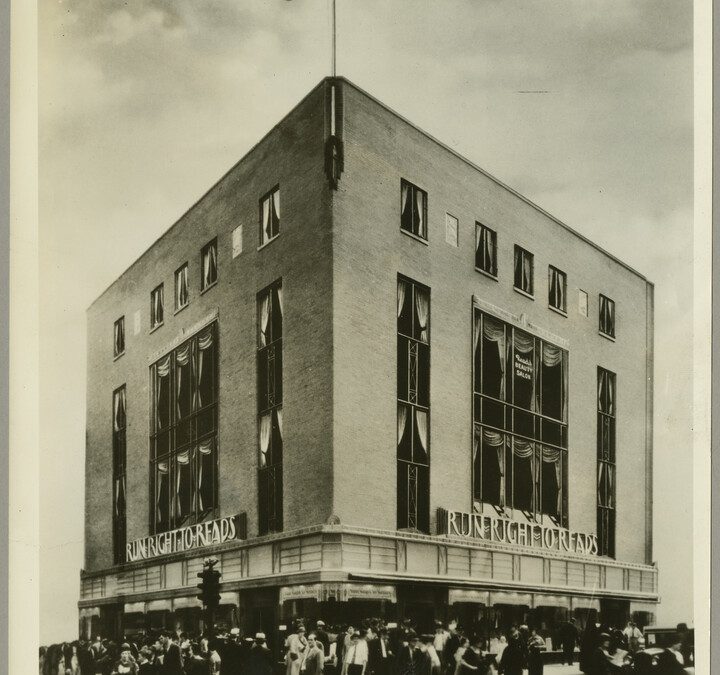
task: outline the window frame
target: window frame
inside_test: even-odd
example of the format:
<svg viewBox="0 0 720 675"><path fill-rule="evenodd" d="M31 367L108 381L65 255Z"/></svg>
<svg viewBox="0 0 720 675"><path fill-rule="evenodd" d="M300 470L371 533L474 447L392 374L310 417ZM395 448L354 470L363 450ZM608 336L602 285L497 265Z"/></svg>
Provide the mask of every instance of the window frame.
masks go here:
<svg viewBox="0 0 720 675"><path fill-rule="evenodd" d="M513 271L513 289L528 298L534 300L534 254L528 250L515 243L514 248ZM520 270L524 270L524 261L527 256L530 262L529 290L517 285L517 278L518 256L520 259Z"/></svg>
<svg viewBox="0 0 720 675"><path fill-rule="evenodd" d="M125 316L123 315L116 319L113 325L113 358L116 360L125 354L126 348ZM120 341L122 344L122 348L118 351L118 332L120 335Z"/></svg>
<svg viewBox="0 0 720 675"><path fill-rule="evenodd" d="M259 200L259 229L258 250L263 248L278 238L282 230L281 229L282 222L280 212L280 185L279 183L261 196ZM277 210L277 222L276 220L277 231L266 238L266 234L263 219L263 207L266 200L273 207L269 211L269 216L271 219L271 231L275 231L272 225L272 214ZM278 195L276 208L274 198L275 193Z"/></svg>
<svg viewBox="0 0 720 675"><path fill-rule="evenodd" d="M563 271L553 265L548 265L548 307L564 316L567 316L567 274ZM557 273L561 280L561 292L562 306L558 306L553 303L553 288L552 281L553 271Z"/></svg>
<svg viewBox="0 0 720 675"><path fill-rule="evenodd" d="M600 292L598 302L598 311L599 321L598 328L599 334L607 338L614 340L616 339L616 320L615 301ZM607 321L610 320L610 330L607 330ZM603 300L605 300L605 312L603 312Z"/></svg>
<svg viewBox="0 0 720 675"><path fill-rule="evenodd" d="M150 331L152 332L160 327L164 324L165 311L164 304L164 283L161 283L151 291ZM161 316L158 321L156 302L156 296L159 296L160 302L160 312Z"/></svg>
<svg viewBox="0 0 720 675"><path fill-rule="evenodd" d="M459 248L459 218L448 212L445 212L445 243L450 246L455 248ZM455 234L454 241L448 241L448 226L450 221L454 221Z"/></svg>
<svg viewBox="0 0 720 675"><path fill-rule="evenodd" d="M498 279L497 252L497 231L482 223L476 220L475 241L475 257L474 264L477 271L482 273L497 281ZM478 259L480 244L483 239L483 232L490 236L491 240L490 261L489 269ZM485 250L481 258L485 259Z"/></svg>
<svg viewBox="0 0 720 675"><path fill-rule="evenodd" d="M597 495L597 525L598 555L616 559L617 507L617 374L607 369L597 366L597 384L598 390L596 435L597 433L597 469L596 473ZM613 393L607 398L610 402L610 410L605 409L609 404L602 401L603 390L606 394L610 389ZM602 484L600 477L603 471L611 477L609 485L607 480ZM602 384L603 375L606 381L604 391ZM600 494L603 487L606 491L605 495Z"/></svg>
<svg viewBox="0 0 720 675"><path fill-rule="evenodd" d="M127 389L125 383L113 390L112 399L112 476L113 493L112 500L113 548L113 559L115 564L125 563L125 551L127 543ZM123 403L123 427L116 430L116 397L121 395ZM122 514L119 515L117 481L121 480L123 495L123 501ZM117 457L121 451L119 446L122 446L122 458Z"/></svg>
<svg viewBox="0 0 720 675"><path fill-rule="evenodd" d="M400 203L400 230L405 234L425 243L428 243L429 236L428 215L428 193L420 187L404 178L401 178ZM410 217L412 221L409 230L403 223L403 188L407 188L409 193L408 198L412 200L412 212ZM417 192L423 195L423 204L421 218L424 232L416 232L415 214L417 202L416 197ZM419 228L420 220L418 220L418 230Z"/></svg>
<svg viewBox="0 0 720 675"><path fill-rule="evenodd" d="M200 259L201 295L217 284L219 277L219 267L217 237L214 237L201 248ZM214 268L215 272L214 279L206 282L205 267L205 255L212 249L214 249L215 255L215 263Z"/></svg>
<svg viewBox="0 0 720 675"><path fill-rule="evenodd" d="M177 313L187 307L190 303L189 278L189 266L187 260L175 271L174 276L175 283L174 288L174 305L175 303L174 312ZM178 282L182 273L184 273L185 283L186 300L184 304L179 304L179 298L180 298Z"/></svg>

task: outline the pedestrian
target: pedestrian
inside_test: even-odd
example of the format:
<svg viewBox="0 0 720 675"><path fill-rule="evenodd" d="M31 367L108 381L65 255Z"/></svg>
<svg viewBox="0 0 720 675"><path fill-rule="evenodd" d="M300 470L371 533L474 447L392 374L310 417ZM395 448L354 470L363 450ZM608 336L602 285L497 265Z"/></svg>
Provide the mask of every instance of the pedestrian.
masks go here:
<svg viewBox="0 0 720 675"><path fill-rule="evenodd" d="M350 647L346 649L344 657L342 675L363 675L368 662L368 649L366 641L362 639L359 631L356 631L352 634Z"/></svg>
<svg viewBox="0 0 720 675"><path fill-rule="evenodd" d="M163 658L163 668L161 672L165 675L184 675L184 667L182 655L180 647L180 637L174 632L172 633L166 633L163 638L164 655Z"/></svg>
<svg viewBox="0 0 720 675"><path fill-rule="evenodd" d="M144 646L139 650L138 665L138 675L159 675L159 670L157 666L154 662L154 658L153 649L149 646Z"/></svg>
<svg viewBox="0 0 720 675"><path fill-rule="evenodd" d="M586 674L590 672L591 662L595 651L599 644L599 640L600 634L599 625L594 621L594 617L590 616L582 635L580 647L579 664L580 670Z"/></svg>
<svg viewBox="0 0 720 675"><path fill-rule="evenodd" d="M397 660L397 667L396 669L397 675L419 675L420 671L420 664L422 659L422 655L418 648L418 638L414 631L410 630L404 634L407 641L399 648Z"/></svg>
<svg viewBox="0 0 720 675"><path fill-rule="evenodd" d="M256 633L254 643L247 658L245 666L243 670L243 675L272 675L273 671L273 660L271 651L266 644L266 637L263 632ZM229 671L228 675L235 675L235 672Z"/></svg>
<svg viewBox="0 0 720 675"><path fill-rule="evenodd" d="M439 656L434 645L434 635L430 634L421 635L421 650L424 655L422 662L421 671L423 675L441 675L441 664Z"/></svg>
<svg viewBox="0 0 720 675"><path fill-rule="evenodd" d="M598 644L592 652L587 665L588 669L584 671L587 675L609 675L617 669L612 663L612 657L610 653L610 647L611 639L609 634L605 633L601 633L598 637Z"/></svg>
<svg viewBox="0 0 720 675"><path fill-rule="evenodd" d="M452 662L454 666L452 672L448 671L448 675L461 675L462 661L464 655L469 646L469 640L464 637L460 637L458 645L453 656Z"/></svg>
<svg viewBox="0 0 720 675"><path fill-rule="evenodd" d="M536 629L532 628L530 634L528 645L528 675L543 675L543 659L542 655L546 648L544 639L538 634Z"/></svg>
<svg viewBox="0 0 720 675"><path fill-rule="evenodd" d="M622 632L627 649L630 653L634 653L641 649L644 642L644 637L641 631L632 620L627 622L626 628Z"/></svg>
<svg viewBox="0 0 720 675"><path fill-rule="evenodd" d="M120 658L115 664L112 670L112 675L138 675L138 667L133 657L132 656L130 644L126 643L123 643L120 648Z"/></svg>
<svg viewBox="0 0 720 675"><path fill-rule="evenodd" d="M198 644L187 641L184 644L183 653L184 671L185 675L210 675L210 663L199 654L200 649Z"/></svg>
<svg viewBox="0 0 720 675"><path fill-rule="evenodd" d="M325 628L325 622L319 619L316 623L316 629L315 631L316 641L322 644L323 650L326 658L329 654L330 644L330 639L328 634Z"/></svg>
<svg viewBox="0 0 720 675"><path fill-rule="evenodd" d="M522 671L526 666L526 662L527 644L522 644L522 640L517 625L512 625L507 645L502 654L499 665L499 673L506 675L522 675Z"/></svg>
<svg viewBox="0 0 720 675"><path fill-rule="evenodd" d="M473 634L472 638L467 641L467 646L459 658L459 675L486 675L483 671L482 638L477 634Z"/></svg>
<svg viewBox="0 0 720 675"><path fill-rule="evenodd" d="M388 629L383 626L378 629L378 638L368 643L368 668L373 675L391 675L393 660L393 653L389 639Z"/></svg>
<svg viewBox="0 0 720 675"><path fill-rule="evenodd" d="M322 675L324 668L325 655L322 643L318 641L315 633L311 633L307 638L308 644L307 653L300 671L306 675Z"/></svg>
<svg viewBox="0 0 720 675"><path fill-rule="evenodd" d="M285 658L286 668L286 675L299 675L307 649L307 640L305 636L305 626L299 623L296 628L296 632L288 636L285 642L286 654Z"/></svg>

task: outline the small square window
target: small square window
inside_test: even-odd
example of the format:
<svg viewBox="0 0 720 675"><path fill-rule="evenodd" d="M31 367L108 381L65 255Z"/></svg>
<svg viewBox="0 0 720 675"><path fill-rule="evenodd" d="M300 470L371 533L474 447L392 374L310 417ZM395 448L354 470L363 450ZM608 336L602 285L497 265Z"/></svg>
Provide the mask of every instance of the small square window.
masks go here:
<svg viewBox="0 0 720 675"><path fill-rule="evenodd" d="M599 329L601 333L609 337L615 337L615 302L609 298L601 294L599 296Z"/></svg>
<svg viewBox="0 0 720 675"><path fill-rule="evenodd" d="M186 263L175 272L175 309L176 311L186 306L189 302L188 273L188 264Z"/></svg>
<svg viewBox="0 0 720 675"><path fill-rule="evenodd" d="M401 229L417 236L423 239L427 240L427 193L416 186L404 180L401 180Z"/></svg>
<svg viewBox="0 0 720 675"><path fill-rule="evenodd" d="M203 291L217 282L218 275L217 262L217 239L214 239L203 247L201 254L202 276L201 290Z"/></svg>
<svg viewBox="0 0 720 675"><path fill-rule="evenodd" d="M458 219L450 214L446 213L445 223L446 227L446 243L454 247L458 247Z"/></svg>
<svg viewBox="0 0 720 675"><path fill-rule="evenodd" d="M548 296L549 306L562 312L566 312L566 274L553 266L548 266Z"/></svg>
<svg viewBox="0 0 720 675"><path fill-rule="evenodd" d="M235 258L241 254L243 250L243 229L241 224L233 230L232 235L232 257Z"/></svg>
<svg viewBox="0 0 720 675"><path fill-rule="evenodd" d="M114 326L114 357L117 357L123 354L125 350L125 334L124 315L115 321Z"/></svg>
<svg viewBox="0 0 720 675"><path fill-rule="evenodd" d="M164 293L163 284L161 284L151 292L151 322L150 320L151 330L163 324L164 320Z"/></svg>
<svg viewBox="0 0 720 675"><path fill-rule="evenodd" d="M497 276L497 235L495 231L480 223L476 223L476 241L475 264L476 268L493 276Z"/></svg>
<svg viewBox="0 0 720 675"><path fill-rule="evenodd" d="M533 254L515 244L514 255L514 287L518 290L529 295L534 295L534 259Z"/></svg>
<svg viewBox="0 0 720 675"><path fill-rule="evenodd" d="M267 243L279 235L280 231L280 192L278 186L265 195L260 201L260 228L259 241L261 246Z"/></svg>
<svg viewBox="0 0 720 675"><path fill-rule="evenodd" d="M588 317L588 293L580 289L579 288L578 297L578 309L579 313L583 316Z"/></svg>

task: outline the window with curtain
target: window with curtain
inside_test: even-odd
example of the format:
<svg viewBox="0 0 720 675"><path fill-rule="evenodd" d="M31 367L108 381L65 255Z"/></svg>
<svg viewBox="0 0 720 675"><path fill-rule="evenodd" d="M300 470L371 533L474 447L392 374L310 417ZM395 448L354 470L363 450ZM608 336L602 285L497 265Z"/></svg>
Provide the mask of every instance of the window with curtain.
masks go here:
<svg viewBox="0 0 720 675"><path fill-rule="evenodd" d="M213 517L217 508L217 467L218 333L217 324L213 322L150 367L151 401L151 434L150 438L151 470L151 521L154 533L200 522Z"/></svg>
<svg viewBox="0 0 720 675"><path fill-rule="evenodd" d="M261 246L267 243L279 235L280 231L280 191L279 186L278 185L260 199L260 226L259 241Z"/></svg>
<svg viewBox="0 0 720 675"><path fill-rule="evenodd" d="M553 266L548 266L548 298L549 306L564 313L566 312L566 274Z"/></svg>
<svg viewBox="0 0 720 675"><path fill-rule="evenodd" d="M189 301L188 272L188 264L184 263L175 273L175 309L176 311L188 305Z"/></svg>
<svg viewBox="0 0 720 675"><path fill-rule="evenodd" d="M497 233L490 228L480 223L476 223L475 267L480 270L495 277L497 276Z"/></svg>
<svg viewBox="0 0 720 675"><path fill-rule="evenodd" d="M615 337L615 302L609 298L601 294L599 296L599 328L600 332L610 337Z"/></svg>
<svg viewBox="0 0 720 675"><path fill-rule="evenodd" d="M429 398L430 366L430 289L400 276L397 288L397 512L397 527L414 529L423 532L429 532L429 427L430 421Z"/></svg>
<svg viewBox="0 0 720 675"><path fill-rule="evenodd" d="M112 436L113 458L113 550L114 562L117 564L125 562L126 534L126 465L127 461L126 450L126 389L124 384L113 392L113 432Z"/></svg>
<svg viewBox="0 0 720 675"><path fill-rule="evenodd" d="M534 295L534 255L516 244L514 250L514 287L519 290L529 295Z"/></svg>
<svg viewBox="0 0 720 675"><path fill-rule="evenodd" d="M411 233L423 239L427 239L427 193L411 183L403 179L401 182L401 229Z"/></svg>
<svg viewBox="0 0 720 675"><path fill-rule="evenodd" d="M217 245L217 239L215 238L204 246L201 251L201 290L203 291L216 283L218 278Z"/></svg>
<svg viewBox="0 0 720 675"><path fill-rule="evenodd" d="M115 321L114 326L114 336L113 349L114 357L117 357L123 354L125 350L125 328L124 315Z"/></svg>
<svg viewBox="0 0 720 675"><path fill-rule="evenodd" d="M578 292L578 312L583 316L588 317L588 293L581 289Z"/></svg>
<svg viewBox="0 0 720 675"><path fill-rule="evenodd" d="M151 292L151 310L150 314L151 318L150 322L151 330L163 324L164 320L164 288L163 284L161 284Z"/></svg>
<svg viewBox="0 0 720 675"><path fill-rule="evenodd" d="M567 524L567 444L568 356L567 351L476 308L474 315L473 337L474 345L474 437L472 457L473 491L475 501L499 507L522 510L530 517L550 516L561 524Z"/></svg>
<svg viewBox="0 0 720 675"><path fill-rule="evenodd" d="M258 451L259 534L283 531L283 408L282 356L283 320L283 283L279 280L258 294L257 299L257 375Z"/></svg>
<svg viewBox="0 0 720 675"><path fill-rule="evenodd" d="M458 247L459 227L459 223L457 218L446 212L445 223L446 221L446 243L454 247Z"/></svg>
<svg viewBox="0 0 720 675"><path fill-rule="evenodd" d="M615 557L615 519L616 507L615 500L616 488L615 484L616 456L616 375L598 366L597 375L598 398L597 417L597 526L598 546L600 555Z"/></svg>

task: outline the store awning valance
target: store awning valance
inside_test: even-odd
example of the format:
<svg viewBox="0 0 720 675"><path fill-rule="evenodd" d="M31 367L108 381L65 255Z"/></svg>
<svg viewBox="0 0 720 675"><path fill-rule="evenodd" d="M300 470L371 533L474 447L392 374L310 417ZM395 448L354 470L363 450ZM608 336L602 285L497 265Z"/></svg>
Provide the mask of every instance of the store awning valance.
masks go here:
<svg viewBox="0 0 720 675"><path fill-rule="evenodd" d="M504 591L492 591L490 594L489 605L514 605L532 607L532 597L530 593L523 593Z"/></svg>
<svg viewBox="0 0 720 675"><path fill-rule="evenodd" d="M202 608L202 604L200 600L193 596L188 597L180 597L172 599L173 609L175 610L179 609L192 608Z"/></svg>
<svg viewBox="0 0 720 675"><path fill-rule="evenodd" d="M132 603L124 603L124 614L141 613L145 613L145 602L136 602Z"/></svg>
<svg viewBox="0 0 720 675"><path fill-rule="evenodd" d="M631 600L630 605L630 612L644 612L655 613L657 610L657 603L652 602L648 601L637 601Z"/></svg>
<svg viewBox="0 0 720 675"><path fill-rule="evenodd" d="M485 606L489 606L489 592L481 590L464 588L462 589L450 588L448 592L448 604L451 605L458 603L472 603L481 604Z"/></svg>
<svg viewBox="0 0 720 675"><path fill-rule="evenodd" d="M395 603L397 602L396 591L395 587L390 585L360 584L342 584L342 589L344 597L348 600L353 599L378 600L383 600Z"/></svg>
<svg viewBox="0 0 720 675"><path fill-rule="evenodd" d="M95 616L100 616L100 607L86 607L81 609L80 610L79 615L81 619L84 618L89 618Z"/></svg>
<svg viewBox="0 0 720 675"><path fill-rule="evenodd" d="M146 612L157 611L172 611L172 601L169 599L158 599L156 600L152 600L147 602L146 607Z"/></svg>
<svg viewBox="0 0 720 675"><path fill-rule="evenodd" d="M599 599L595 598L585 597L572 597L572 609L584 608L585 609L593 609L599 612L600 610L600 603Z"/></svg>
<svg viewBox="0 0 720 675"><path fill-rule="evenodd" d="M534 607L550 607L570 609L570 597L566 596L543 594L534 594Z"/></svg>
<svg viewBox="0 0 720 675"><path fill-rule="evenodd" d="M287 601L302 599L315 599L321 602L322 588L323 584L302 584L291 586L281 587L279 591L279 603L282 604Z"/></svg>
<svg viewBox="0 0 720 675"><path fill-rule="evenodd" d="M292 600L312 598L320 602L332 599L341 602L357 599L397 602L396 591L395 587L391 585L344 583L320 583L316 584L302 584L294 586L282 587L279 592L279 604Z"/></svg>
<svg viewBox="0 0 720 675"><path fill-rule="evenodd" d="M238 592L232 591L225 592L221 592L219 605L230 605L239 606L239 596Z"/></svg>

